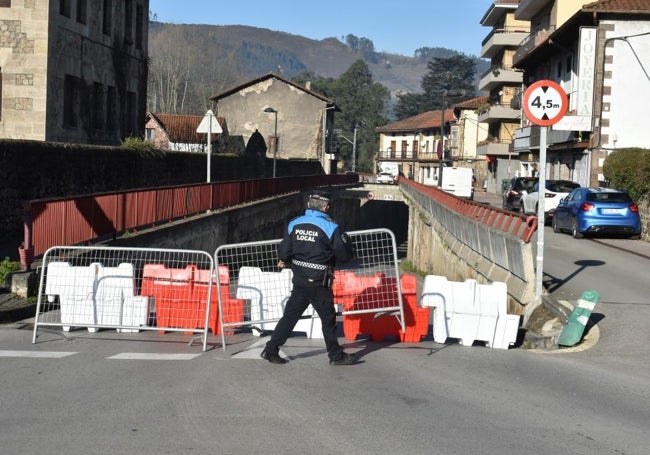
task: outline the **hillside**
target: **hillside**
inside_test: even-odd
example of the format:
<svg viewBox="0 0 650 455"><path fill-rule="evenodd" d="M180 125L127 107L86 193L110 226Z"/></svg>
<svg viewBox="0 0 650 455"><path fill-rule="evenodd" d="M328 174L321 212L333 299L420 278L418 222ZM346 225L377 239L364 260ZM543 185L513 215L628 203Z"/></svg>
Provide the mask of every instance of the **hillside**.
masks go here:
<svg viewBox="0 0 650 455"><path fill-rule="evenodd" d="M317 40L268 29L237 25L197 25L150 22L149 51L152 62L151 69L155 76L158 67L168 54L178 53L192 70L188 72L188 84L201 83L210 85L210 95L239 84L265 73L272 72L290 78L302 72L309 71L319 76L336 78L349 68L352 63L362 57L366 61L376 82L383 84L394 96L401 92L421 91L420 84L422 77L427 71L427 60L412 57L355 49L336 38ZM450 57L458 52L449 49L436 48L431 50L429 57ZM486 61L476 58L479 72L487 66ZM197 92L197 87L188 87L188 93ZM198 90L197 97L201 97L204 92Z"/></svg>

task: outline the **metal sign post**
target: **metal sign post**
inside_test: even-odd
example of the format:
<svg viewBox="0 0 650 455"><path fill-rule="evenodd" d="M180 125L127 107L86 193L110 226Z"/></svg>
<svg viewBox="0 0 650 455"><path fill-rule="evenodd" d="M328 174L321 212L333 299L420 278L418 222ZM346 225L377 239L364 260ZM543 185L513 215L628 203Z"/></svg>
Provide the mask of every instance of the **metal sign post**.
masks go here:
<svg viewBox="0 0 650 455"><path fill-rule="evenodd" d="M211 135L214 133L221 134L223 131L219 123L213 113L212 110L208 110L204 116L196 130L197 133L207 133L207 183L211 183Z"/></svg>
<svg viewBox="0 0 650 455"><path fill-rule="evenodd" d="M567 96L563 88L555 82L548 80L542 80L534 83L525 91L523 101L523 110L528 119L533 123L540 126L539 166L538 181L538 206L537 210L538 224L541 219L542 228L537 230L538 239L537 244L536 281L535 296L540 299L542 292L545 209L544 204L546 180L547 127L556 123L563 117L567 110L568 102Z"/></svg>

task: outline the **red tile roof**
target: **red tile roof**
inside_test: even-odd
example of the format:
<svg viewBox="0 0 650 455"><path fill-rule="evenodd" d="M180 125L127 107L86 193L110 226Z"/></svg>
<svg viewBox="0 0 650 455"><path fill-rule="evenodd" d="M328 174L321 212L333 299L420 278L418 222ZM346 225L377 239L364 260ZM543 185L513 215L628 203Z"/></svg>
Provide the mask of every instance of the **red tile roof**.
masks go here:
<svg viewBox="0 0 650 455"><path fill-rule="evenodd" d="M206 134L195 132L204 115L188 115L172 114L150 113L150 115L158 122L168 135L170 142L177 143L186 143L191 144L198 143L202 143L206 141ZM223 129L224 120L221 116L216 118ZM219 135L213 134L211 140L215 140Z"/></svg>
<svg viewBox="0 0 650 455"><path fill-rule="evenodd" d="M468 109L470 110L475 109L488 102L489 96L485 95L471 99L455 104L453 108Z"/></svg>
<svg viewBox="0 0 650 455"><path fill-rule="evenodd" d="M595 12L606 12L629 13L646 13L650 12L650 0L600 0L595 2L583 5L582 11Z"/></svg>
<svg viewBox="0 0 650 455"><path fill-rule="evenodd" d="M382 133L421 130L440 128L441 122L441 111L439 110L421 113L415 116L400 120L377 128L376 131ZM445 110L445 122L447 122L455 120L453 109L449 108Z"/></svg>

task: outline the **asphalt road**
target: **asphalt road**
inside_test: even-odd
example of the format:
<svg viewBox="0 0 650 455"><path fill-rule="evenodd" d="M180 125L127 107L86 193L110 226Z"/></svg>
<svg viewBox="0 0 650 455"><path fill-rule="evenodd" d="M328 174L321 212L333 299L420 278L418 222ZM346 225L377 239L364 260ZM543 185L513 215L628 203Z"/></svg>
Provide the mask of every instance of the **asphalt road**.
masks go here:
<svg viewBox="0 0 650 455"><path fill-rule="evenodd" d="M287 365L273 365L258 358L264 340L245 333L230 338L225 352L216 337L210 339L208 352L202 352L200 344L188 346L189 336L181 334L132 333L74 331L66 338L57 333L41 332L34 345L29 324L0 325L0 437L3 454L61 453L76 454L243 454L247 453L320 454L517 454L526 453L601 454L647 454L650 440L647 429L650 421L650 368L648 361L649 300L616 291L622 274L607 273L607 268L636 268L640 277L648 269L648 258L603 245L579 244L594 249L592 257L581 251L581 258L606 264L590 267L560 255L570 249L563 243L576 241L569 236L545 236L558 246L547 254L545 272L555 278L556 292L576 293L583 287L580 278L602 286L603 303L598 308L601 339L588 349L541 351L516 349L500 350L478 345L467 347L455 343L437 344L430 337L418 344L361 341L345 342L346 349L359 355L359 364L337 368L328 364L322 340L291 337L281 353L291 359Z"/></svg>

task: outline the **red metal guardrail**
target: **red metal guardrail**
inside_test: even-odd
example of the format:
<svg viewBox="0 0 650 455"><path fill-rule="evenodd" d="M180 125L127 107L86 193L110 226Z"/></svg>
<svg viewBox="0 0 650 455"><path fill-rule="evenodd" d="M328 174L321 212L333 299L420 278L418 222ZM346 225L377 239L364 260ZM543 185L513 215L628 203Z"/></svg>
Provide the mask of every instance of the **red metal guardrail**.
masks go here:
<svg viewBox="0 0 650 455"><path fill-rule="evenodd" d="M486 226L512 234L522 239L524 242L529 243L538 227L538 220L536 216L526 216L522 214L505 210L454 196L436 187L427 186L401 177L398 183L408 186L422 194L434 199L439 203L464 216L475 220Z"/></svg>
<svg viewBox="0 0 650 455"><path fill-rule="evenodd" d="M335 174L220 182L180 186L120 191L74 197L33 200L29 202L25 216L24 243L19 249L22 267L27 268L36 256L40 256L51 247L56 245L65 246L81 244L116 235L121 232L149 227L216 209L221 209L266 198L325 185L336 185L358 183L358 174Z"/></svg>

